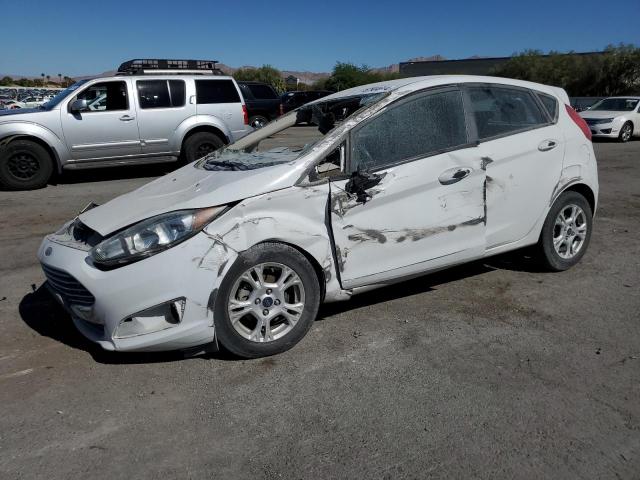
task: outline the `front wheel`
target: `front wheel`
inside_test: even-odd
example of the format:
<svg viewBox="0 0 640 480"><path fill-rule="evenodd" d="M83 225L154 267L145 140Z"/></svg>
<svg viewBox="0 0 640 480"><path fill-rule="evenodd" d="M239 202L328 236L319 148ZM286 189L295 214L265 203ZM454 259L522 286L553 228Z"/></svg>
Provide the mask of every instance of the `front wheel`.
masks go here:
<svg viewBox="0 0 640 480"><path fill-rule="evenodd" d="M48 151L41 145L35 142L28 140L22 140L18 139L11 142L5 147L0 148L0 188L7 190L31 190L45 187L53 173L53 161Z"/></svg>
<svg viewBox="0 0 640 480"><path fill-rule="evenodd" d="M592 210L585 197L575 191L568 191L561 194L552 207L545 221L537 247L543 264L552 271L564 271L578 263L586 251L590 241L592 226Z"/></svg>
<svg viewBox="0 0 640 480"><path fill-rule="evenodd" d="M633 126L630 122L626 122L622 127L619 134L619 141L625 143L629 141L632 137L633 133Z"/></svg>
<svg viewBox="0 0 640 480"><path fill-rule="evenodd" d="M275 243L264 243L255 246L240 255L223 280L218 293L214 313L214 321L218 340L223 347L235 355L245 358L254 358L273 355L288 350L300 341L311 327L316 316L320 301L320 290L317 275L307 259L297 250L287 245Z"/></svg>

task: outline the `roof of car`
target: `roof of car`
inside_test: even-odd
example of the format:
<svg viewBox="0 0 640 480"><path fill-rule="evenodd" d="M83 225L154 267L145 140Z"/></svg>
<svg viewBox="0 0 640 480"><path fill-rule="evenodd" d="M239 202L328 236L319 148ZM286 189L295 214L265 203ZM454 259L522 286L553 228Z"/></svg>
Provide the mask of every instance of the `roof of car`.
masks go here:
<svg viewBox="0 0 640 480"><path fill-rule="evenodd" d="M466 75L435 75L431 76L410 77L358 86L332 94L315 101L313 103L359 95L390 92L398 90L409 92L420 90L424 88L461 83L496 83L533 89L559 97L567 104L569 104L569 99L565 91L560 88L527 81L499 77Z"/></svg>

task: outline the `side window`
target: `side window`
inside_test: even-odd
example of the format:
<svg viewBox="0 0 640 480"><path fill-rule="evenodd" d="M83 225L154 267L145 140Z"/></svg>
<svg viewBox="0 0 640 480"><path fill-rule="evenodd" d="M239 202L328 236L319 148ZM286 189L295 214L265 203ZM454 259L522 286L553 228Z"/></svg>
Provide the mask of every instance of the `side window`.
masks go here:
<svg viewBox="0 0 640 480"><path fill-rule="evenodd" d="M246 84L238 84L242 93L242 94L245 99L245 100L254 98L253 97L253 96L250 89L249 88Z"/></svg>
<svg viewBox="0 0 640 480"><path fill-rule="evenodd" d="M183 80L141 80L136 82L139 100L139 104L142 109L180 107L185 104L185 85Z"/></svg>
<svg viewBox="0 0 640 480"><path fill-rule="evenodd" d="M98 83L92 85L78 94L75 99L87 100L87 108L83 111L87 112L100 111L107 111L128 110L128 100L126 83L122 81L111 81Z"/></svg>
<svg viewBox="0 0 640 480"><path fill-rule="evenodd" d="M537 94L544 106L548 113L551 120L555 123L558 118L558 101L552 96L541 93Z"/></svg>
<svg viewBox="0 0 640 480"><path fill-rule="evenodd" d="M431 93L405 102L380 114L355 132L352 137L351 148L351 169L374 169L394 164L406 160L425 156L464 145L468 142L461 91L456 90Z"/></svg>
<svg viewBox="0 0 640 480"><path fill-rule="evenodd" d="M182 80L169 80L169 87L172 107L181 107L185 105L186 99L186 91L185 82Z"/></svg>
<svg viewBox="0 0 640 480"><path fill-rule="evenodd" d="M253 95L256 99L276 99L277 96L274 90L270 87L266 85L255 84L251 84L247 86L251 91Z"/></svg>
<svg viewBox="0 0 640 480"><path fill-rule="evenodd" d="M500 87L470 87L468 90L480 140L516 132L547 124L548 122L532 96L527 90L515 89Z"/></svg>
<svg viewBox="0 0 640 480"><path fill-rule="evenodd" d="M240 103L240 98L237 90L234 84L231 80L195 80L197 104L209 104L232 103Z"/></svg>
<svg viewBox="0 0 640 480"><path fill-rule="evenodd" d="M144 81L136 81L139 100L139 104L142 109L165 108L170 107L171 105L168 87L166 80L142 80Z"/></svg>

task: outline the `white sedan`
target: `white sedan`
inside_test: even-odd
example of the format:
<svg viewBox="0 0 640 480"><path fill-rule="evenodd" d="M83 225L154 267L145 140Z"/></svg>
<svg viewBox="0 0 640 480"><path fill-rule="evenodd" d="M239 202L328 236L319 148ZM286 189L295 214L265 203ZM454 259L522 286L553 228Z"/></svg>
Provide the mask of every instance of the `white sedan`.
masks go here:
<svg viewBox="0 0 640 480"><path fill-rule="evenodd" d="M570 268L582 258L588 247L598 195L597 167L588 127L569 105L567 94L561 89L517 80L468 76L436 76L401 79L349 89L307 104L225 148L101 206L92 205L43 241L37 253L52 293L70 313L78 331L107 350L128 351L166 350L219 345L240 357L258 357L286 351L302 339L311 326L322 302L347 300L354 294L455 265L534 245L543 265L554 272ZM301 145L298 124L318 124L315 137L307 136ZM279 141L278 148L261 149L261 141Z"/></svg>
<svg viewBox="0 0 640 480"><path fill-rule="evenodd" d="M609 97L598 102L580 114L585 120L589 126L594 137L616 139L622 142L628 142L633 136L640 137L640 97Z"/></svg>

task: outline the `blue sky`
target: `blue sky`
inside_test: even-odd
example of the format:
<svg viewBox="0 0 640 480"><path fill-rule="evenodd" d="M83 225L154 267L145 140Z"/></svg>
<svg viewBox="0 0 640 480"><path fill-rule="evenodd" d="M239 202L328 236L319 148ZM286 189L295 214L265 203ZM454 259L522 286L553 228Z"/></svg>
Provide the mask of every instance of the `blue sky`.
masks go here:
<svg viewBox="0 0 640 480"><path fill-rule="evenodd" d="M601 0L565 0L525 2L520 0L375 2L371 1L225 1L186 0L169 2L144 0L124 2L116 0L46 2L26 0L0 0L0 73L37 75L41 73L74 75L93 74L113 69L123 61L132 58L202 58L218 60L231 66L271 64L283 70L330 71L337 60L382 67L414 57L440 54L448 58L465 58L473 55L504 56L527 48L583 51L600 50L608 44L629 43L640 45L640 1L634 0L609 5Z"/></svg>

